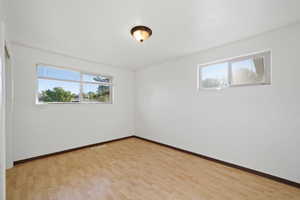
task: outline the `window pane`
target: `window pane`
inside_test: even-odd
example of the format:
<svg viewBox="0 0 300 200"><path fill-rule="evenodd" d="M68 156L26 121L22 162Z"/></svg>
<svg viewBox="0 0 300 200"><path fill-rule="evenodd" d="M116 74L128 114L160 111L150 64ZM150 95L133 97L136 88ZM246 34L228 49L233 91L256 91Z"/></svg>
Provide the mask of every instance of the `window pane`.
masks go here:
<svg viewBox="0 0 300 200"><path fill-rule="evenodd" d="M264 76L265 72L264 67L264 58L262 57L256 57L258 58L243 60L244 61L233 62L232 65L232 85L251 84L260 83L264 81Z"/></svg>
<svg viewBox="0 0 300 200"><path fill-rule="evenodd" d="M80 81L80 72L73 71L71 70L61 69L53 67L42 66L38 66L38 76L41 77L45 77L58 79L67 80Z"/></svg>
<svg viewBox="0 0 300 200"><path fill-rule="evenodd" d="M202 88L220 88L227 87L228 85L228 63L221 63L219 64L212 65L205 67L204 66L201 70L201 83Z"/></svg>
<svg viewBox="0 0 300 200"><path fill-rule="evenodd" d="M52 80L38 79L38 98L39 102L79 102L79 100L80 84L75 82L69 82Z"/></svg>
<svg viewBox="0 0 300 200"><path fill-rule="evenodd" d="M83 84L83 100L86 102L107 102L105 103L111 102L111 86L100 85L96 84Z"/></svg>
<svg viewBox="0 0 300 200"><path fill-rule="evenodd" d="M111 82L111 78L109 77L99 75L95 75L83 74L83 81L92 82L98 83L101 82L109 83Z"/></svg>

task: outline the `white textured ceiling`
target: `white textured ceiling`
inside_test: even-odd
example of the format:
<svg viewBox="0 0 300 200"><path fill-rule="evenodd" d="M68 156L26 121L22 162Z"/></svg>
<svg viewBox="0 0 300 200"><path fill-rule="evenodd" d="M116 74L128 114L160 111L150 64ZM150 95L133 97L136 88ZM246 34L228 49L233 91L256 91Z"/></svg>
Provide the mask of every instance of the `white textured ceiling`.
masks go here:
<svg viewBox="0 0 300 200"><path fill-rule="evenodd" d="M66 54L115 66L132 69L137 69L166 60L241 39L283 26L300 20L300 0L8 0L8 19L9 39L13 41ZM145 25L151 27L154 35L148 40L141 44L132 39L129 32L134 25Z"/></svg>

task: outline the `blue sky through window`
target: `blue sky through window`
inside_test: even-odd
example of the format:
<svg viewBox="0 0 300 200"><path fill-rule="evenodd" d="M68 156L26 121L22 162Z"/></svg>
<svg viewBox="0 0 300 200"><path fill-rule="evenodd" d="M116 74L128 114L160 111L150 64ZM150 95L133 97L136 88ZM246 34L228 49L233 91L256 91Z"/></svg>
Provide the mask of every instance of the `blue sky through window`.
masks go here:
<svg viewBox="0 0 300 200"><path fill-rule="evenodd" d="M75 82L58 81L54 80L39 79L38 82L39 89L38 87L39 94L42 90L43 91L50 89L51 90L56 87L60 87L67 91L69 91L75 94L79 94L80 88L80 84Z"/></svg>
<svg viewBox="0 0 300 200"><path fill-rule="evenodd" d="M75 81L80 81L80 72L75 71L66 69L60 69L60 68L44 66L40 65L37 69L37 73L38 77L43 77L47 78L60 79L58 80L53 80L41 79L43 78L38 79L38 92L44 91L49 89L51 90L56 87L60 87L67 91L69 91L75 94L79 94L80 90L80 84L81 83L64 81L64 80ZM100 76L87 74L83 74L83 81L93 82L97 83L98 82L93 79L97 77L100 78L101 82L107 82L107 83L111 82L111 78L104 76ZM98 87L98 85L90 84L84 84L84 92L90 92L88 91L96 92Z"/></svg>
<svg viewBox="0 0 300 200"><path fill-rule="evenodd" d="M216 64L205 67L204 67L200 70L202 71L201 76L202 80L209 79L222 79L227 80L228 74L228 63L218 63L220 64Z"/></svg>
<svg viewBox="0 0 300 200"><path fill-rule="evenodd" d="M44 77L59 79L66 80L80 81L80 72L69 70L52 67L38 66L38 76L41 77L41 76Z"/></svg>
<svg viewBox="0 0 300 200"><path fill-rule="evenodd" d="M73 71L71 70L61 69L53 67L42 66L38 66L37 71L39 77L44 77L58 79L76 81L80 81L80 72ZM51 80L39 79L38 81L38 91L40 92L49 89L53 90L52 89L56 87L60 87L67 91L69 91L75 94L79 94L80 87L79 83L66 82L66 81Z"/></svg>

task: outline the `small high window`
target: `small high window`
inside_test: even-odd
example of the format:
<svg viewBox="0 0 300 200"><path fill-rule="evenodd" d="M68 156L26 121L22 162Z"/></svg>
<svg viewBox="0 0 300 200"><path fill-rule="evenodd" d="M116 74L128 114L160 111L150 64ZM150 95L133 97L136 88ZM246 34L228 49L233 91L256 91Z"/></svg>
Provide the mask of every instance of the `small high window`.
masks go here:
<svg viewBox="0 0 300 200"><path fill-rule="evenodd" d="M37 65L37 78L38 82L37 103L112 103L112 77L96 74L92 74L73 70L50 66L41 65Z"/></svg>
<svg viewBox="0 0 300 200"><path fill-rule="evenodd" d="M271 83L271 73L270 75L271 67L271 52L262 52L264 53L255 54L227 60L210 64L200 65L198 69L198 88L203 89L220 89L230 87L252 85L263 85Z"/></svg>

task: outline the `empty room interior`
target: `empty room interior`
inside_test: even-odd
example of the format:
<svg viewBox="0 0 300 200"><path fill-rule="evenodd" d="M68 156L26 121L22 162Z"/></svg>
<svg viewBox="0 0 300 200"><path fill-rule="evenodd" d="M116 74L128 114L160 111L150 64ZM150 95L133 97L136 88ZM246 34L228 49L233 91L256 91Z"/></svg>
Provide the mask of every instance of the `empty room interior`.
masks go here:
<svg viewBox="0 0 300 200"><path fill-rule="evenodd" d="M187 0L183 1L165 0L75 0L0 0L0 200L300 200L300 0Z"/></svg>

